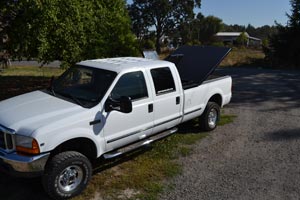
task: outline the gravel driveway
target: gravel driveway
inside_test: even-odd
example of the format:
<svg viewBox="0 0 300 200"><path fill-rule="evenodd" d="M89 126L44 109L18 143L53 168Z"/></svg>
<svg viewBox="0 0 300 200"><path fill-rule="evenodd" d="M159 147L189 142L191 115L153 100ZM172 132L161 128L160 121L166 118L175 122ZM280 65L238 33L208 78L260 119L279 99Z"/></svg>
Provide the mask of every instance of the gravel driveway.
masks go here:
<svg viewBox="0 0 300 200"><path fill-rule="evenodd" d="M300 199L300 71L285 71L235 68L222 70L222 73L232 75L234 82L234 95L231 104L225 108L225 114L233 114L238 116L233 123L217 129L208 137L197 144L191 156L179 160L184 166L183 174L171 181L172 189L161 196L161 199L195 200L206 199L281 199Z"/></svg>

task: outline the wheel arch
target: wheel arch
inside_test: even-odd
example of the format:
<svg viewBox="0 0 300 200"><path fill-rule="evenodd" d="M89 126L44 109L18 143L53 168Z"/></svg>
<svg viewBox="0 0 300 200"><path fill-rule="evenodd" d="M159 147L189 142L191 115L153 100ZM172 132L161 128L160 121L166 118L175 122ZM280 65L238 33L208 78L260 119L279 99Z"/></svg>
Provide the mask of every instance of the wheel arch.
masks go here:
<svg viewBox="0 0 300 200"><path fill-rule="evenodd" d="M221 94L217 93L210 97L211 98L207 101L209 102L213 102L217 103L221 108L223 104L223 99Z"/></svg>
<svg viewBox="0 0 300 200"><path fill-rule="evenodd" d="M66 151L75 151L80 153L84 155L89 159L92 160L97 158L98 153L97 149L97 145L94 142L94 141L88 138L83 137L79 137L77 138L70 139L68 140L63 142L56 147L51 151L51 156L57 155L59 153Z"/></svg>

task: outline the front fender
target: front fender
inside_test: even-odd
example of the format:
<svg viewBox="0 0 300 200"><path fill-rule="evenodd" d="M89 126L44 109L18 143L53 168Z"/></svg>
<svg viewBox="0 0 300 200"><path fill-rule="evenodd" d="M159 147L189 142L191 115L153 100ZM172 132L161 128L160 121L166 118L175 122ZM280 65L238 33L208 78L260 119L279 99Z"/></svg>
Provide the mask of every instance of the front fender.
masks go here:
<svg viewBox="0 0 300 200"><path fill-rule="evenodd" d="M65 131L58 134L50 134L49 132L50 137L45 135L40 136L37 134L36 138L40 145L40 151L43 152L49 152L53 150L60 145L70 140L78 138L83 138L91 140L94 143L97 150L97 157L99 157L104 153L105 147L105 141L101 134L97 135L94 134L91 130L87 129L70 129L72 130Z"/></svg>

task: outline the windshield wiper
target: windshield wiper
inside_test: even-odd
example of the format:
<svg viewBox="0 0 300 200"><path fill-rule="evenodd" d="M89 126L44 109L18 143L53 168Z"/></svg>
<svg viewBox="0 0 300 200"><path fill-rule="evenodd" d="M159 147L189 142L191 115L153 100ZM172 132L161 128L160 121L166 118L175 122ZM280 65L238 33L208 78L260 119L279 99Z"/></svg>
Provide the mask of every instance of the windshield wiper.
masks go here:
<svg viewBox="0 0 300 200"><path fill-rule="evenodd" d="M76 97L69 93L62 93L64 94L60 94L67 97L69 97L78 104L83 107L84 107L84 104Z"/></svg>

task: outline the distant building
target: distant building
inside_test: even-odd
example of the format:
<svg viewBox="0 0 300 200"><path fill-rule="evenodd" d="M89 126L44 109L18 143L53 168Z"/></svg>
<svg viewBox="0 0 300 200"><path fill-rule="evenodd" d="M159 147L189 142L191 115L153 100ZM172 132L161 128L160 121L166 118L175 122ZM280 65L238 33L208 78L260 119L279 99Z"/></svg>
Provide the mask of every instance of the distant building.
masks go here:
<svg viewBox="0 0 300 200"><path fill-rule="evenodd" d="M215 36L217 39L225 43L226 44L230 43L231 44L236 44L236 41L237 39L243 32L218 32ZM247 46L252 46L257 47L261 46L262 42L262 40L258 38L252 37L246 32L244 32L247 37L247 39L248 37Z"/></svg>

